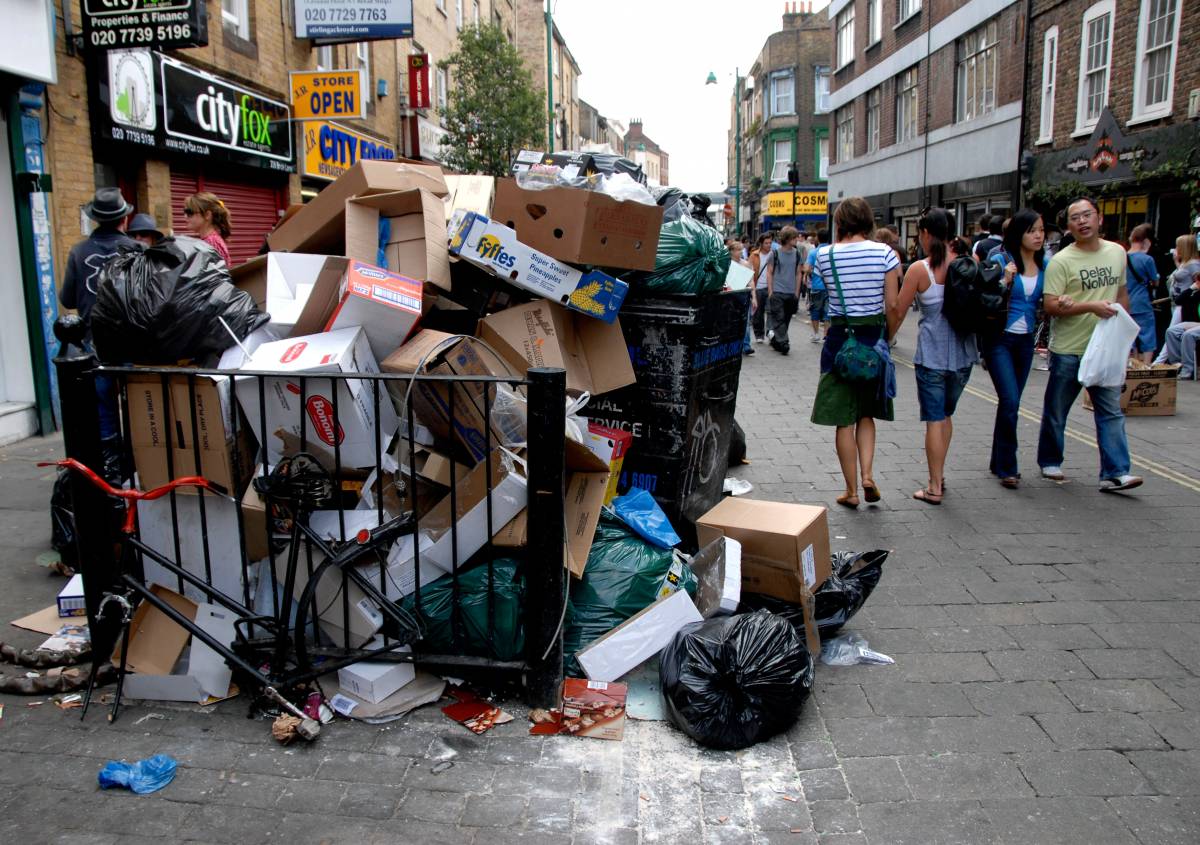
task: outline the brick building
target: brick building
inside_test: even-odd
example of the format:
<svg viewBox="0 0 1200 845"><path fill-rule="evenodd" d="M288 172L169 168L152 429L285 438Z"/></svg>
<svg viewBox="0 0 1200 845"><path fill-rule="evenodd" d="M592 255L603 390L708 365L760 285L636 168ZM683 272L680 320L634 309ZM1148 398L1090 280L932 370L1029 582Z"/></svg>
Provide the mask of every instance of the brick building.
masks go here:
<svg viewBox="0 0 1200 845"><path fill-rule="evenodd" d="M591 147L606 147L612 152L622 152L626 130L621 122L613 118L604 116L594 107L585 101L579 100L580 120L579 131L583 149Z"/></svg>
<svg viewBox="0 0 1200 845"><path fill-rule="evenodd" d="M741 84L742 168L741 220L755 232L794 224L812 230L826 223L826 187L830 131L828 118L830 33L825 9L814 13L810 3L785 3L781 29L769 36ZM729 186L736 186L736 122L731 120L728 162ZM788 181L788 169L795 162L800 182L794 191Z"/></svg>
<svg viewBox="0 0 1200 845"><path fill-rule="evenodd" d="M1194 46L1200 41L1200 6L1178 0L1034 0L1026 93L1028 112L1024 145L1032 154L1030 202L1050 215L1062 209L1071 194L1086 190L1100 196L1107 238L1125 241L1132 226L1148 221L1155 225L1163 248L1171 247L1176 236L1192 229L1191 218L1200 208L1200 195L1187 196L1184 183L1196 180L1200 131L1200 54ZM1192 168L1190 177L1175 171L1176 167Z"/></svg>
<svg viewBox="0 0 1200 845"><path fill-rule="evenodd" d="M848 196L866 196L880 221L899 224L903 240L912 244L919 210L928 205L945 207L956 214L960 232L971 232L983 212L1009 214L1017 199L1022 109L1026 0L833 0L828 9L833 35L831 100L833 140L829 173L830 206Z"/></svg>
<svg viewBox="0 0 1200 845"><path fill-rule="evenodd" d="M553 115L547 98L547 125L553 127L552 149L577 149L581 142L578 82L580 69L556 24L551 23L553 36L547 45L547 20L542 0L515 0L517 45L526 66L530 70L533 87L545 97L548 83L547 54L549 45L549 60L553 69Z"/></svg>
<svg viewBox="0 0 1200 845"><path fill-rule="evenodd" d="M641 165L648 181L652 184L661 185L669 185L669 154L648 136L644 133L642 120L638 117L630 120L629 127L623 139L621 153Z"/></svg>

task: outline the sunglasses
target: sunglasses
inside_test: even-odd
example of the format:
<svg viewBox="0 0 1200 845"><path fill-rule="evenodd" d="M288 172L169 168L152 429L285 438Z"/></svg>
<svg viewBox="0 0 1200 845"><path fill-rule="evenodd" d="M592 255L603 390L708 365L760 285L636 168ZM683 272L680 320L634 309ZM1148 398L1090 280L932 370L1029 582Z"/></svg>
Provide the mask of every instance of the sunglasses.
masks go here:
<svg viewBox="0 0 1200 845"><path fill-rule="evenodd" d="M189 217L194 216L199 214L201 212L190 210L185 208L183 212L185 217Z"/></svg>

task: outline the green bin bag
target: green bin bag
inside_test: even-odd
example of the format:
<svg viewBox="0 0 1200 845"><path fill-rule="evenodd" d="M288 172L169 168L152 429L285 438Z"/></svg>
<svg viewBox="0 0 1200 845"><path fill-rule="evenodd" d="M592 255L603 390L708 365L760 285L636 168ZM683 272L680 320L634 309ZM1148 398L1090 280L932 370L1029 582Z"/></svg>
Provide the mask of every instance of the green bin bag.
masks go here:
<svg viewBox="0 0 1200 845"><path fill-rule="evenodd" d="M731 259L721 234L714 228L685 215L677 220L666 223L661 227L654 271L633 283L639 292L666 294L702 294L720 291L724 286Z"/></svg>
<svg viewBox="0 0 1200 845"><path fill-rule="evenodd" d="M425 634L420 644L422 650L433 653L475 656L507 661L523 659L525 644L523 613L526 584L518 563L508 558L493 561L494 584L495 636L488 639L488 567L486 563L458 573L459 605L461 613L461 640L455 643L452 616L454 607L452 575L445 575L420 588L421 618ZM400 606L411 614L416 612L415 595L409 595L400 602Z"/></svg>

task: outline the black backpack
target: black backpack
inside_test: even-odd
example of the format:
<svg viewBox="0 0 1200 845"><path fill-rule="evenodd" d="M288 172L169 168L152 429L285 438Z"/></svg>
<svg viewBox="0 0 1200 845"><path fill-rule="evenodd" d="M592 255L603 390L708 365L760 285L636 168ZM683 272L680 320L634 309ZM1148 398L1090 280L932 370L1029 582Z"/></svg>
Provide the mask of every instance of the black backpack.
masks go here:
<svg viewBox="0 0 1200 845"><path fill-rule="evenodd" d="M947 270L944 295L943 313L954 330L960 334L985 333L1003 328L1007 317L1008 303L1007 291L1003 283L1003 267L995 261L976 262L969 256L959 256L952 261Z"/></svg>

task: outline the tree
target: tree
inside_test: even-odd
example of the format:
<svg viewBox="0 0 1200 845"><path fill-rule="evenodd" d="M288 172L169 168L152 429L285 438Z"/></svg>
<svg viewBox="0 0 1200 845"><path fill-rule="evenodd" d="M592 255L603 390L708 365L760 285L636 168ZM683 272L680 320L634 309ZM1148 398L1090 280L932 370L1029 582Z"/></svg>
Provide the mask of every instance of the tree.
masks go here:
<svg viewBox="0 0 1200 845"><path fill-rule="evenodd" d="M448 105L442 121L446 134L442 142L446 168L460 172L507 176L513 157L524 147L542 147L545 117L542 99L532 86L530 75L515 48L495 25L482 25L462 29L457 50L437 66L449 72L450 86Z"/></svg>

